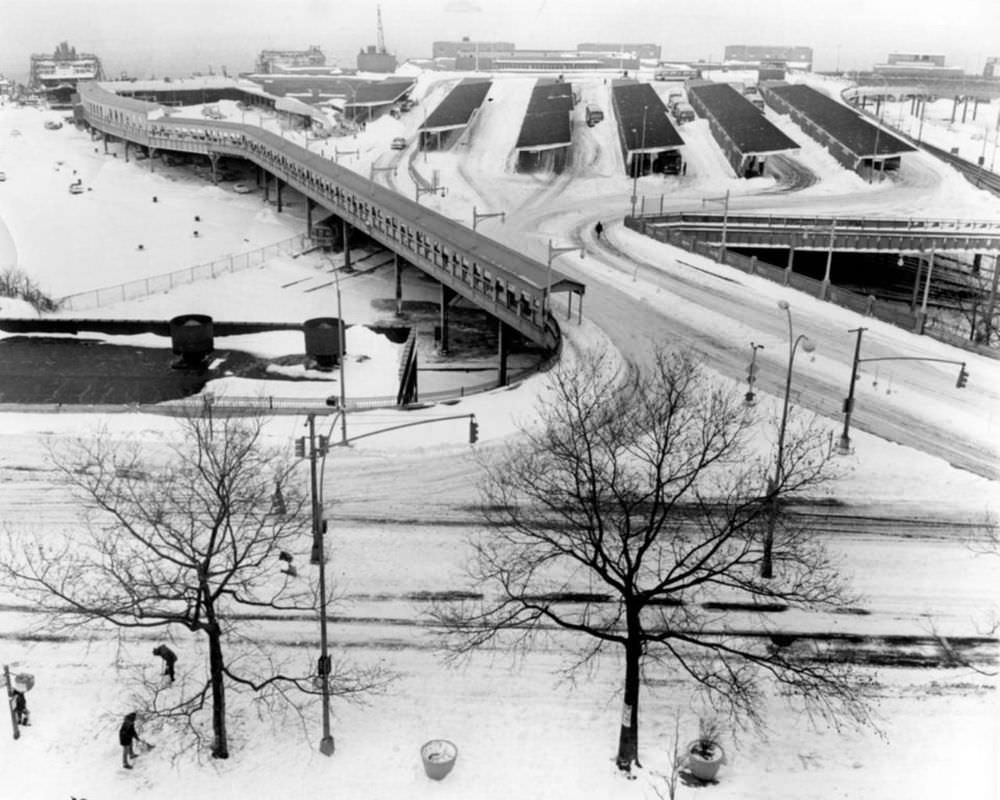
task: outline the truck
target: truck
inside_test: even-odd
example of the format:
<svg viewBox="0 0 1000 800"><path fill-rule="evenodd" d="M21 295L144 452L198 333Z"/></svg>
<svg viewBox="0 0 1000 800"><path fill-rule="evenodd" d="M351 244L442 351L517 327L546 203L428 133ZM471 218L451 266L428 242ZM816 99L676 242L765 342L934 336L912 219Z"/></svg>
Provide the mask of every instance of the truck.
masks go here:
<svg viewBox="0 0 1000 800"><path fill-rule="evenodd" d="M594 105L588 104L585 110L585 120L588 127L593 127L604 119L604 113L600 108Z"/></svg>
<svg viewBox="0 0 1000 800"><path fill-rule="evenodd" d="M685 102L678 102L673 106L672 111L675 121L680 124L696 120L695 111L691 105Z"/></svg>

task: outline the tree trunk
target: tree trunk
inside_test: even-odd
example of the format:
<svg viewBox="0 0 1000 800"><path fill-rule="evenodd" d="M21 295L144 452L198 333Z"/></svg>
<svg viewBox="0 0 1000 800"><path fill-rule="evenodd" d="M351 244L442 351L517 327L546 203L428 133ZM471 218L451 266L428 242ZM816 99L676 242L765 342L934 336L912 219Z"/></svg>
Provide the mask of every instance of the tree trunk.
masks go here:
<svg viewBox="0 0 1000 800"><path fill-rule="evenodd" d="M218 626L213 624L208 630L210 666L210 677L212 692L212 718L214 739L212 750L212 758L228 759L228 741L226 725L225 688L223 668L224 664L221 643L221 638ZM211 619L213 615L210 611L208 615Z"/></svg>
<svg viewBox="0 0 1000 800"><path fill-rule="evenodd" d="M624 695L618 753L616 760L619 769L629 771L633 763L637 766L641 766L638 760L638 708L640 677L640 666L642 650L640 625L637 611L628 608L626 613L627 627L626 660L626 669Z"/></svg>

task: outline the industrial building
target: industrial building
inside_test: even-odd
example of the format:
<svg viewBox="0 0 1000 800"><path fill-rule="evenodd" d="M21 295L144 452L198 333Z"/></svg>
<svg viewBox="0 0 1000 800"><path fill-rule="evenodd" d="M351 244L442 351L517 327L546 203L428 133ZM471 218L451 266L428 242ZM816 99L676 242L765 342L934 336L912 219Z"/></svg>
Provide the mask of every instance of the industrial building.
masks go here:
<svg viewBox="0 0 1000 800"><path fill-rule="evenodd" d="M964 71L961 67L947 66L945 56L937 54L902 53L890 53L885 64L877 64L873 66L873 72L877 75L890 78L911 78L919 80L934 79L964 78Z"/></svg>
<svg viewBox="0 0 1000 800"><path fill-rule="evenodd" d="M733 66L743 66L751 68L763 65L782 66L792 69L811 71L813 62L813 48L804 46L726 45L724 52L723 64Z"/></svg>
<svg viewBox="0 0 1000 800"><path fill-rule="evenodd" d="M659 59L660 47L654 44L604 43L586 43L578 45L576 50L552 49L518 50L513 42L471 41L466 37L459 41L438 41L433 43L433 56L439 67L465 71L545 71L553 73L603 70L634 71L639 68L641 59Z"/></svg>
<svg viewBox="0 0 1000 800"><path fill-rule="evenodd" d="M659 61L661 57L661 46L649 43L582 43L577 45L576 52L580 54L616 55L623 53L630 54L633 58Z"/></svg>

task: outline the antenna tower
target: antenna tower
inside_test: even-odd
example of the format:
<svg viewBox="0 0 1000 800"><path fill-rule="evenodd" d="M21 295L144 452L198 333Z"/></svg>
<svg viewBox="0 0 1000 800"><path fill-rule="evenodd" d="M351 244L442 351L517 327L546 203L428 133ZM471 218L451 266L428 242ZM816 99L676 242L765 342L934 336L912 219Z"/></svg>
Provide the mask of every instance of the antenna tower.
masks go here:
<svg viewBox="0 0 1000 800"><path fill-rule="evenodd" d="M381 6L377 5L377 46L378 52L382 54L386 53L382 20L381 11Z"/></svg>

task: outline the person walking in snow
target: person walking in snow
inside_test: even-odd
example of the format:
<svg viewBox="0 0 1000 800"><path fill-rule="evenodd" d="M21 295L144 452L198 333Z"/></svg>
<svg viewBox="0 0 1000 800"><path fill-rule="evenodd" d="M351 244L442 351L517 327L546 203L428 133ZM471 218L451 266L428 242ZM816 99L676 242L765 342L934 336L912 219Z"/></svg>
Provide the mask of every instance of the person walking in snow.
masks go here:
<svg viewBox="0 0 1000 800"><path fill-rule="evenodd" d="M10 701L13 709L16 722L20 726L29 726L29 713L26 704L26 700L24 692L18 689L12 689Z"/></svg>
<svg viewBox="0 0 1000 800"><path fill-rule="evenodd" d="M119 730L119 742L122 747L122 766L126 769L132 769L132 765L129 758L134 759L136 755L133 748L134 742L138 741L147 744L139 736L136 729L136 724L137 712L131 712L124 717L124 720Z"/></svg>
<svg viewBox="0 0 1000 800"><path fill-rule="evenodd" d="M177 659L177 655L168 647L164 643L153 649L153 655L161 657L164 662L164 670L163 674L168 677L172 684L175 679L175 666Z"/></svg>
<svg viewBox="0 0 1000 800"><path fill-rule="evenodd" d="M596 237L599 241L602 236L604 228L602 222L598 221L595 226L595 231Z"/></svg>

